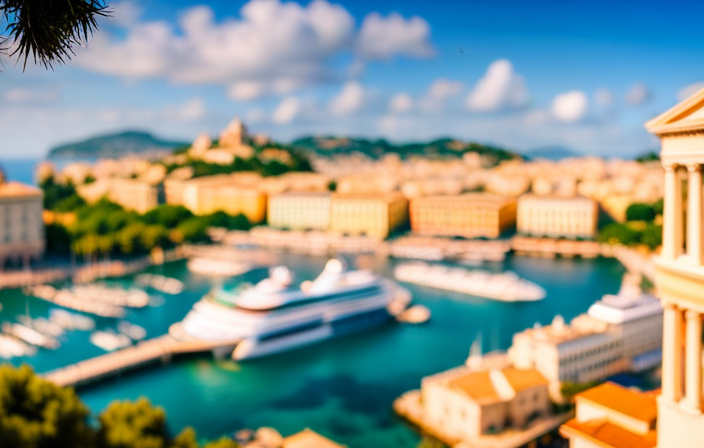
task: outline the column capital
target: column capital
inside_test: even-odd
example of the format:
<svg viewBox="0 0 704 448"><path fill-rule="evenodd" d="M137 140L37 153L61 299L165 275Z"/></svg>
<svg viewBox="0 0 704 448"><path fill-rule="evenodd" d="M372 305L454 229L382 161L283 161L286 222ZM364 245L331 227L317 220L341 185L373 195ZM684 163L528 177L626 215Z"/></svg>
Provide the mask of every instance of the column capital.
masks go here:
<svg viewBox="0 0 704 448"><path fill-rule="evenodd" d="M662 304L664 310L672 311L676 311L678 308L676 307L678 306L673 303L669 302L666 302Z"/></svg>
<svg viewBox="0 0 704 448"><path fill-rule="evenodd" d="M701 172L702 165L700 164L687 164L687 169L690 173L693 172Z"/></svg>
<svg viewBox="0 0 704 448"><path fill-rule="evenodd" d="M678 167L678 165L673 163L669 163L667 164L663 164L663 167L667 173L671 173L675 172Z"/></svg>
<svg viewBox="0 0 704 448"><path fill-rule="evenodd" d="M685 316L687 320L688 321L697 320L701 320L702 315L698 312L693 310L688 310L685 312Z"/></svg>

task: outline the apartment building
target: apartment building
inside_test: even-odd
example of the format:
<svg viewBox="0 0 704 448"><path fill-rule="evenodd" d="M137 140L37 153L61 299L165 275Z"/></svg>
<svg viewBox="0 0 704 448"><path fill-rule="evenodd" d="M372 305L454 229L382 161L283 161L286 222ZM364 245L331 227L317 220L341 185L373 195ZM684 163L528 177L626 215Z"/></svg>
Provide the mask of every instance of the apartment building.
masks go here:
<svg viewBox="0 0 704 448"><path fill-rule="evenodd" d="M43 196L40 189L22 183L5 181L2 173L0 170L0 270L7 261L20 262L26 265L31 261L39 260L42 256L45 248L44 231L44 225L42 217L42 202Z"/></svg>
<svg viewBox="0 0 704 448"><path fill-rule="evenodd" d="M521 234L543 237L593 238L597 232L598 214L598 203L591 198L581 197L540 196L533 194L525 194L518 199L517 212L517 231Z"/></svg>
<svg viewBox="0 0 704 448"><path fill-rule="evenodd" d="M459 236L467 238L481 237L496 238L503 232L513 226L516 220L516 200L488 193L467 193L462 195L433 196L417 198L411 201L409 211L412 231L417 234L428 236Z"/></svg>
<svg viewBox="0 0 704 448"><path fill-rule="evenodd" d="M347 194L333 193L331 198L330 229L333 233L351 235L364 235L381 239L386 238L397 228L407 222L408 216L408 201L399 193L373 194Z"/></svg>
<svg viewBox="0 0 704 448"><path fill-rule="evenodd" d="M293 230L327 230L330 224L331 196L330 192L286 192L270 197L267 206L267 220L270 227Z"/></svg>

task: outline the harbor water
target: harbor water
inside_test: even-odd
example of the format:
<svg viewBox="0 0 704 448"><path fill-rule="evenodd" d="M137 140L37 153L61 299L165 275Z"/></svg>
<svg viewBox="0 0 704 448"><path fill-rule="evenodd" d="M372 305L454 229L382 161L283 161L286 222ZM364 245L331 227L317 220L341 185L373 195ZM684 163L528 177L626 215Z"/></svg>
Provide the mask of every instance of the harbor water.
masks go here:
<svg viewBox="0 0 704 448"><path fill-rule="evenodd" d="M548 297L538 302L503 303L405 283L415 302L426 306L433 312L429 323L416 326L392 322L366 332L348 335L279 355L237 363L228 360L218 361L207 355L194 356L131 372L79 389L82 398L96 414L114 400L147 396L152 402L165 408L173 432L190 425L206 440L241 429L272 425L286 435L308 427L351 447L414 448L420 436L396 416L391 409L392 400L408 389L419 388L421 377L464 363L473 340L480 334L484 352L508 348L513 334L536 323L549 324L556 313L568 320L583 312L605 293L617 293L624 270L617 261L609 259L551 259L510 256L504 263L488 267L496 271L509 270L545 288ZM163 297L162 305L128 311L126 320L146 328L148 338L167 333L169 325L182 319L198 298L223 281L188 273L184 261L150 268L149 272L180 278L185 284L185 292L173 296L149 290L150 294ZM67 334L61 348L55 351L41 350L35 357L12 359L13 364L30 363L39 373L104 353L89 342L89 332L72 332ZM32 317L47 316L52 304L24 296L19 290L0 291L0 321L15 320L17 315L29 313ZM328 258L291 254L276 254L277 261L290 267L299 280L314 278L322 269ZM371 255L348 258L352 266L371 269L390 277L396 261ZM118 320L96 318L97 329L115 328ZM131 286L133 277L116 280L123 286Z"/></svg>

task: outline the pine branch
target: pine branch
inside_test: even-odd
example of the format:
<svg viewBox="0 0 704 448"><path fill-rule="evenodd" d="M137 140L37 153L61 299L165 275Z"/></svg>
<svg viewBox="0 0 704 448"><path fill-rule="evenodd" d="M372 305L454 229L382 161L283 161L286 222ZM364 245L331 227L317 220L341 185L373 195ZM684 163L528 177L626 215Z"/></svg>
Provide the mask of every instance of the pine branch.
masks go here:
<svg viewBox="0 0 704 448"><path fill-rule="evenodd" d="M22 69L26 69L27 62L31 56L35 64L42 64L46 69L53 68L53 64L63 64L74 55L73 46L79 45L98 29L97 17L108 17L110 13L102 0L0 0L0 14L8 23L6 28L7 36L0 40L0 45L6 45L11 39L16 45L10 54L24 60ZM10 50L5 46L5 52Z"/></svg>

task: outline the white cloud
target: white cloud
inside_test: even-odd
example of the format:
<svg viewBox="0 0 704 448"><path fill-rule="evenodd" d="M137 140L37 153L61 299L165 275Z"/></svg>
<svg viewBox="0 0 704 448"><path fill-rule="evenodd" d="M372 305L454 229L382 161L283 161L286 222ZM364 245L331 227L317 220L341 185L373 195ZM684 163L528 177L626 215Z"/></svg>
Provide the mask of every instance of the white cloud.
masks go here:
<svg viewBox="0 0 704 448"><path fill-rule="evenodd" d="M287 124L293 121L299 113L301 108L301 104L299 99L295 97L285 97L280 103L274 111L272 115L272 122L279 124Z"/></svg>
<svg viewBox="0 0 704 448"><path fill-rule="evenodd" d="M429 87L427 93L419 100L419 109L424 112L435 113L440 112L445 109L447 101L458 96L463 92L465 87L462 82L450 80L443 78L441 78L434 81Z"/></svg>
<svg viewBox="0 0 704 448"><path fill-rule="evenodd" d="M645 84L641 82L637 82L629 89L625 96L625 101L629 104L633 106L639 106L649 101L652 97L652 93L649 88Z"/></svg>
<svg viewBox="0 0 704 448"><path fill-rule="evenodd" d="M209 6L197 6L185 10L176 28L165 21L138 21L139 11L132 3L121 3L118 24L126 29L122 34L106 30L96 34L86 47L77 52L76 63L87 70L129 79L162 78L174 83L187 84L213 84L225 86L230 97L239 100L249 100L268 94L285 95L298 88L338 80L344 75L333 63L337 56L357 48L360 59L383 59L398 55L424 57L430 55L429 27L423 19L416 17L407 20L394 13L385 19L374 13L368 15L359 31L355 29L354 19L344 7L321 0L315 0L307 5L277 0L251 0L241 8L239 18L216 19Z"/></svg>
<svg viewBox="0 0 704 448"><path fill-rule="evenodd" d="M136 24L144 9L134 1L127 0L110 4L111 15L109 21L103 21L108 25L117 26L126 28Z"/></svg>
<svg viewBox="0 0 704 448"><path fill-rule="evenodd" d="M582 91L571 91L556 96L552 103L551 110L554 118L560 121L571 123L579 121L586 115L588 104L587 96Z"/></svg>
<svg viewBox="0 0 704 448"><path fill-rule="evenodd" d="M614 97L612 93L608 89L604 88L598 88L594 95L594 99L596 103L603 106L608 106L614 103Z"/></svg>
<svg viewBox="0 0 704 448"><path fill-rule="evenodd" d="M467 108L473 111L490 112L521 109L527 106L529 97L523 77L515 73L512 63L504 58L491 63L485 74L477 83L466 99L465 103Z"/></svg>
<svg viewBox="0 0 704 448"><path fill-rule="evenodd" d="M192 98L184 104L171 107L167 107L164 111L164 116L167 121L197 121L204 117L206 110L204 102L201 98Z"/></svg>
<svg viewBox="0 0 704 448"><path fill-rule="evenodd" d="M334 114L341 115L348 115L357 112L363 108L368 95L360 83L356 81L350 81L345 84L339 94L332 99L330 103L330 109Z"/></svg>
<svg viewBox="0 0 704 448"><path fill-rule="evenodd" d="M413 100L411 96L406 93L399 93L392 97L389 103L388 107L390 111L398 113L402 113L407 112L411 110L413 106Z"/></svg>
<svg viewBox="0 0 704 448"><path fill-rule="evenodd" d="M704 88L704 82L696 82L685 87L681 89L677 92L677 97L678 101L683 101L690 97L703 88Z"/></svg>
<svg viewBox="0 0 704 448"><path fill-rule="evenodd" d="M21 88L15 88L5 92L2 96L3 99L8 102L18 103L31 102L51 102L57 100L59 96L58 92L50 90L41 90Z"/></svg>
<svg viewBox="0 0 704 448"><path fill-rule="evenodd" d="M357 43L357 51L363 58L384 60L389 59L396 54L420 58L433 56L435 50L429 42L430 28L427 22L422 18L415 16L407 20L399 14L394 12L385 18L377 13L371 13L363 20Z"/></svg>

